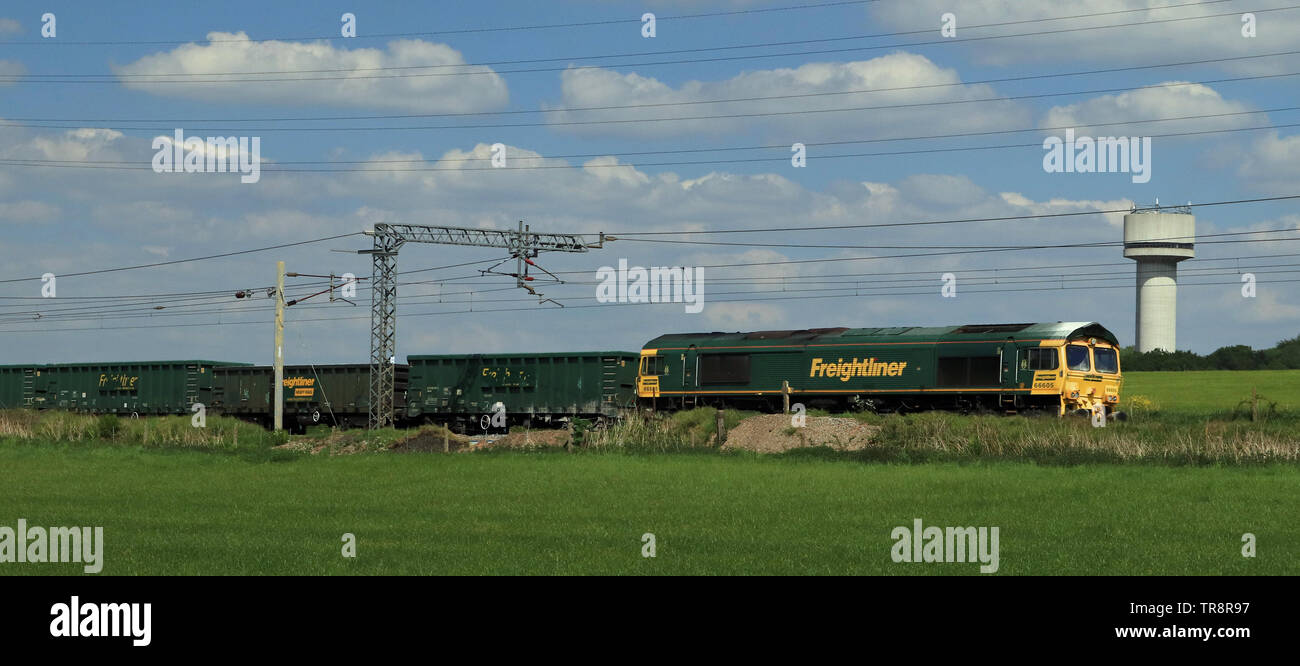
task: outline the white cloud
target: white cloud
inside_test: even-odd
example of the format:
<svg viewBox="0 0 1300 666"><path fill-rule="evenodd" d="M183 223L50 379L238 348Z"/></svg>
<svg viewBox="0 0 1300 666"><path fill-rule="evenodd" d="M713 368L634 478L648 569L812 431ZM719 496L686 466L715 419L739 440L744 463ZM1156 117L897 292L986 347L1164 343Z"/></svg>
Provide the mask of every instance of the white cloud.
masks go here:
<svg viewBox="0 0 1300 666"><path fill-rule="evenodd" d="M937 17L949 11L957 15L957 40L988 36L1051 32L1041 35L976 41L965 52L978 63L995 65L1104 63L1105 68L1129 64L1158 64L1260 54L1294 50L1294 35L1300 34L1300 11L1260 11L1260 7L1237 7L1221 3L1192 5L1161 0L1076 0L1069 3L1010 0L982 0L972 3L954 3L950 0L910 0L906 2L871 3L868 7L874 29L903 31L938 27ZM1226 61L1217 65L1225 70L1251 75L1294 71L1300 57L1292 56ZM986 28L973 26L1105 13L1124 10L1140 10L1083 19L1056 20ZM1254 10L1258 27L1255 38L1243 38L1240 14ZM1076 29L1136 23L1144 24L1106 29ZM1191 19L1158 23L1170 19Z"/></svg>
<svg viewBox="0 0 1300 666"><path fill-rule="evenodd" d="M759 330L779 324L785 320L786 314L779 308L771 304L735 302L708 303L708 289L706 288L704 295L706 306L702 312L704 319L716 330Z"/></svg>
<svg viewBox="0 0 1300 666"><path fill-rule="evenodd" d="M16 34L21 32L21 26L19 22L13 19L5 18L0 18L0 34Z"/></svg>
<svg viewBox="0 0 1300 666"><path fill-rule="evenodd" d="M391 109L420 113L471 112L499 109L509 100L505 80L488 67L444 67L466 64L461 54L447 45L419 40L393 40L385 48L338 49L325 42L252 41L243 31L236 33L210 32L207 39L224 43L205 45L191 43L114 68L126 87L158 95L222 102ZM128 77L145 74L182 74L171 79L217 80L230 79L282 79L266 83L162 83L150 79L169 80L167 76ZM232 76L215 76L224 72L285 72L308 70L343 70L325 72ZM475 74L443 75L451 72L471 72Z"/></svg>
<svg viewBox="0 0 1300 666"><path fill-rule="evenodd" d="M1300 319L1300 305L1284 302L1280 298L1282 294L1295 294L1293 284L1281 283L1270 284L1270 278L1275 276L1257 275L1256 292L1254 298L1244 298L1240 292L1242 286L1227 278L1215 278L1216 281L1226 282L1222 287L1209 287L1219 292L1218 304L1213 309L1223 321L1249 323L1273 323L1292 324ZM1285 275L1275 279L1293 279L1294 275Z"/></svg>
<svg viewBox="0 0 1300 666"><path fill-rule="evenodd" d="M1216 91L1208 86L1180 81L1169 81L1149 87L1114 95L1104 95L1073 104L1053 107L1044 115L1040 128L1073 127L1078 133L1099 136L1140 136L1233 128L1260 124L1267 117L1262 115L1239 115L1162 123L1116 124L1102 124L1167 118L1238 113L1252 110L1251 106L1241 102L1226 100Z"/></svg>
<svg viewBox="0 0 1300 666"><path fill-rule="evenodd" d="M21 63L16 61L0 59L0 77L15 77L20 76L26 73L26 67ZM17 81L0 81L0 86L11 85Z"/></svg>
<svg viewBox="0 0 1300 666"><path fill-rule="evenodd" d="M1136 203L1127 198L1111 200L1072 200L1061 198L1054 198L1041 202L1033 201L1018 193L1010 192L1003 192L998 195L1003 201L1021 210L1023 215L1041 215L1080 212L1092 210L1129 210ZM1125 212L1100 214L1100 216L1109 226L1118 228L1122 227ZM1080 216L1086 219L1098 219L1091 216Z"/></svg>
<svg viewBox="0 0 1300 666"><path fill-rule="evenodd" d="M55 218L60 212L60 207L39 201L25 200L24 201L6 202L0 201L0 223L45 222Z"/></svg>
<svg viewBox="0 0 1300 666"><path fill-rule="evenodd" d="M82 128L66 131L57 136L37 135L26 144L11 144L8 150L0 147L0 153L6 157L31 156L30 152L34 151L39 155L39 159L54 160L77 161L90 159L92 155L99 156L112 147L123 137L122 133L115 130L98 128Z"/></svg>
<svg viewBox="0 0 1300 666"><path fill-rule="evenodd" d="M962 84L956 70L939 67L922 55L899 52L863 61L836 63L809 63L796 68L748 71L722 81L688 81L675 88L655 78L601 68L571 68L561 73L562 104L546 107L548 121L554 123L637 119L633 122L596 124L556 125L555 129L589 135L660 137L687 134L727 134L754 129L795 142L807 143L826 138L884 138L916 135L919 128L944 128L944 133L1008 128L1029 123L1028 111L1009 101L962 104L958 113L941 105L834 112L829 109L885 107L997 97L991 86ZM790 95L810 96L729 103L679 103L726 99L745 99ZM677 105L600 111L577 111L581 108L658 104ZM662 120L748 114L744 117L680 120ZM860 90L878 91L864 94L826 94ZM781 115L792 110L802 113Z"/></svg>
<svg viewBox="0 0 1300 666"><path fill-rule="evenodd" d="M1296 186L1300 181L1300 134L1281 138L1276 131L1272 131L1248 144L1232 144L1229 149L1239 162L1237 174L1242 181L1254 189L1282 194L1294 194Z"/></svg>

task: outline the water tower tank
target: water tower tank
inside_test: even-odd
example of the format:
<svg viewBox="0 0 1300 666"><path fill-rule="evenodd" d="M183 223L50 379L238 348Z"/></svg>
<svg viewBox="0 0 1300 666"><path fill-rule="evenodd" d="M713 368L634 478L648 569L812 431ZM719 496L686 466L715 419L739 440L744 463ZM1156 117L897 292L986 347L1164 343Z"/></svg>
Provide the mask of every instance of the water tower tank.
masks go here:
<svg viewBox="0 0 1300 666"><path fill-rule="evenodd" d="M1194 257L1195 223L1190 207L1136 208L1124 217L1124 257L1137 260L1136 283L1136 349L1142 352L1163 349L1171 352L1176 350L1177 263Z"/></svg>

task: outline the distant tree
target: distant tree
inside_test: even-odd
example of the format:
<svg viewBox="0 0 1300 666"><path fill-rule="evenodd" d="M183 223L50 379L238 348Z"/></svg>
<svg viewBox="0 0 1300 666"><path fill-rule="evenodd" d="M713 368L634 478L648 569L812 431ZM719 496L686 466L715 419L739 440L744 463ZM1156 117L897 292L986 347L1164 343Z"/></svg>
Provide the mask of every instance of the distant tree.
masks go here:
<svg viewBox="0 0 1300 666"><path fill-rule="evenodd" d="M1280 341L1274 348L1255 350L1246 345L1236 345L1221 347L1205 357L1185 350L1171 352L1160 349L1149 352L1139 352L1132 346L1121 349L1122 369L1129 371L1241 370L1266 369L1300 369L1300 336Z"/></svg>
<svg viewBox="0 0 1300 666"><path fill-rule="evenodd" d="M1262 351L1267 367L1278 369L1300 369L1300 335L1295 338L1280 341L1274 348Z"/></svg>
<svg viewBox="0 0 1300 666"><path fill-rule="evenodd" d="M1259 367L1262 354L1258 357L1255 351L1247 345L1235 345L1220 348L1209 355L1208 360L1212 369L1231 370L1253 370Z"/></svg>

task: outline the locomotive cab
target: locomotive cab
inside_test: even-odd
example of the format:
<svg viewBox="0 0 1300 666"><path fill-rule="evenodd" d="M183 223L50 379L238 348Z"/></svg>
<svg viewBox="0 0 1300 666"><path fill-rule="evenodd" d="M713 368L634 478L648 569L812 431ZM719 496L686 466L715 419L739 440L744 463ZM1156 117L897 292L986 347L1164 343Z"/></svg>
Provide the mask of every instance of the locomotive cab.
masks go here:
<svg viewBox="0 0 1300 666"><path fill-rule="evenodd" d="M656 349L643 349L638 370L636 388L638 398L658 398L660 389L660 377L668 374L669 370L664 357L658 355Z"/></svg>
<svg viewBox="0 0 1300 666"><path fill-rule="evenodd" d="M1113 414L1119 401L1119 393L1122 382L1118 346L1110 342L1094 337L1075 337L1067 340L1042 341L1044 346L1021 349L1018 372L1020 377L1029 379L1033 397L1057 401L1060 416L1072 412L1089 412L1101 407L1108 416Z"/></svg>
<svg viewBox="0 0 1300 666"><path fill-rule="evenodd" d="M1071 339L1061 348L1064 359L1063 385L1061 389L1062 413L1071 410L1092 411L1101 407L1108 416L1113 413L1119 401L1119 390L1122 382L1118 347L1096 337Z"/></svg>

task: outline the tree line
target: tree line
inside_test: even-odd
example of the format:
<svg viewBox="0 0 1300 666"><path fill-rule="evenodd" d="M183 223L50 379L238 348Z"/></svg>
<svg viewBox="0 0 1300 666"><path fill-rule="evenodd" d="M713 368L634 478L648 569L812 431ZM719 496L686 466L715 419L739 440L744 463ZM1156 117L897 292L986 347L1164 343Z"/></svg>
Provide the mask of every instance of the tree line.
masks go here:
<svg viewBox="0 0 1300 666"><path fill-rule="evenodd" d="M1280 342L1272 348L1256 350L1246 345L1237 345L1221 347L1208 355L1203 356L1190 351L1170 351L1159 350L1143 353L1130 346L1122 350L1122 369L1126 371L1240 370L1273 370L1300 369L1300 336Z"/></svg>

